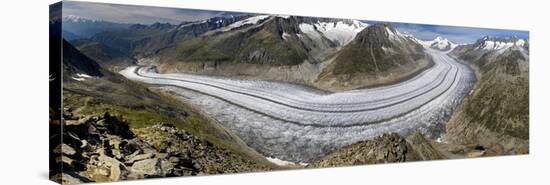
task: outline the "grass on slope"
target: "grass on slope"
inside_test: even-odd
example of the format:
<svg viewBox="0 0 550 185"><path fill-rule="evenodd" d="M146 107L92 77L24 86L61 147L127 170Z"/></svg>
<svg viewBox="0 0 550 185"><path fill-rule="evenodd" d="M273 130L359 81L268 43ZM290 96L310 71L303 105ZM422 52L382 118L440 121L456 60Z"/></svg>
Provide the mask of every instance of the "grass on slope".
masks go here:
<svg viewBox="0 0 550 185"><path fill-rule="evenodd" d="M466 114L470 116L472 121L478 122L490 130L499 133L523 139L529 139L529 88L528 71L520 69L520 63L526 60L518 51L514 51L504 56L499 57L489 64L481 66L482 76L476 88L470 97L465 100L466 109L465 107Z"/></svg>

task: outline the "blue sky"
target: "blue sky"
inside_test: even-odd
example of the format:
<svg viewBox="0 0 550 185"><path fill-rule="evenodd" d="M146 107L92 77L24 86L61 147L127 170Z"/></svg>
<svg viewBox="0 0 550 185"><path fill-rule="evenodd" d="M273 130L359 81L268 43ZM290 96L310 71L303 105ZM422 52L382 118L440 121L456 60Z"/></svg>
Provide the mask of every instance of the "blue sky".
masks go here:
<svg viewBox="0 0 550 185"><path fill-rule="evenodd" d="M65 1L63 4L63 16L72 15L91 19L125 23L130 23L151 24L157 22L178 24L184 21L194 21L207 19L212 17L221 16L238 15L244 13L217 11L159 7L135 6L111 4L79 2L71 1ZM456 43L472 43L485 36L506 37L516 36L528 40L530 34L526 31L464 27L446 26L419 24L402 23L388 22L396 27L399 31L411 34L422 40L431 40L438 36L444 37ZM371 24L376 23L382 23L382 21L363 21Z"/></svg>
<svg viewBox="0 0 550 185"><path fill-rule="evenodd" d="M481 28L468 27L446 26L434 25L420 24L402 23L388 22L391 24L397 29L402 32L405 32L411 34L420 39L425 40L431 40L438 36L444 37L455 43L474 43L476 40L485 36L502 37L507 37L516 36L520 38L528 40L529 38L529 31L512 30ZM379 21L365 21L370 24L377 23L383 23Z"/></svg>

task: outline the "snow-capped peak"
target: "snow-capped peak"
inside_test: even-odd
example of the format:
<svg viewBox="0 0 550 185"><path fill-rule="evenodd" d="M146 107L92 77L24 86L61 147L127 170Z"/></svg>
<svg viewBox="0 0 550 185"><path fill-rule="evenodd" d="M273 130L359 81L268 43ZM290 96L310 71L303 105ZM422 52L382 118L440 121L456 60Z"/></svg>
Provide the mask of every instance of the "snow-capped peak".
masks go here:
<svg viewBox="0 0 550 185"><path fill-rule="evenodd" d="M263 20L268 18L270 16L266 15L260 15L251 17L248 18L240 21L234 22L234 23L229 25L225 27L224 27L222 31L228 31L232 30L236 28L238 28L245 25L257 24Z"/></svg>
<svg viewBox="0 0 550 185"><path fill-rule="evenodd" d="M426 48L430 48L439 50L444 51L450 51L456 47L458 45L441 36L438 36L432 40L425 41L423 40L417 40L418 42Z"/></svg>
<svg viewBox="0 0 550 185"><path fill-rule="evenodd" d="M518 37L504 38L499 38L486 36L474 43L474 47L477 49L490 50L504 50L514 46L522 47L525 45L526 41L522 39L516 38Z"/></svg>
<svg viewBox="0 0 550 185"><path fill-rule="evenodd" d="M394 28L390 27L386 25L384 26L390 40L398 41L399 42L403 42L409 40L417 41L419 39L417 39L413 36L409 34L400 32L400 31Z"/></svg>
<svg viewBox="0 0 550 185"><path fill-rule="evenodd" d="M318 21L314 24L308 23L302 23L299 25L300 31L304 33L313 39L320 39L322 36L336 43L340 46L346 45L353 40L358 33L368 26L368 24L355 20L349 21L341 20L336 21L326 22Z"/></svg>
<svg viewBox="0 0 550 185"><path fill-rule="evenodd" d="M309 35L316 34L315 32L319 32L325 37L334 42L339 44L340 47L346 45L354 39L357 33L358 33L368 26L368 24L356 20L352 20L351 22L341 20L334 22L323 22L319 21L312 25L307 23L303 23L299 25L301 31Z"/></svg>
<svg viewBox="0 0 550 185"><path fill-rule="evenodd" d="M99 22L100 20L91 19L75 15L67 15L63 17L64 22L65 21L78 23L91 22Z"/></svg>

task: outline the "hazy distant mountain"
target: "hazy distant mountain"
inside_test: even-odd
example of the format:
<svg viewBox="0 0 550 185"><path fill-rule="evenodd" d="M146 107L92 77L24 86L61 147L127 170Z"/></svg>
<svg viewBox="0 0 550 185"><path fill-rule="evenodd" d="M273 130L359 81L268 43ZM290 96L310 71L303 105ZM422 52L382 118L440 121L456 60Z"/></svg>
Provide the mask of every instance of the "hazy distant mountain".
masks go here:
<svg viewBox="0 0 550 185"><path fill-rule="evenodd" d="M69 37L67 37L67 40L71 40L83 38L89 38L98 33L111 31L115 31L122 30L127 28L132 24L120 23L111 22L100 20L95 20L83 18L75 16L65 16L63 19L63 31L66 33L70 33Z"/></svg>

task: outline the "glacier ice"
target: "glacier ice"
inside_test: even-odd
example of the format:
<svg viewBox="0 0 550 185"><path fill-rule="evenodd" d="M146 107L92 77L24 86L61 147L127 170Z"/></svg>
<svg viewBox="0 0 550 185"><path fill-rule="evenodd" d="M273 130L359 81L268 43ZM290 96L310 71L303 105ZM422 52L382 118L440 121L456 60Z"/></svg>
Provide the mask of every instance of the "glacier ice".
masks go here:
<svg viewBox="0 0 550 185"><path fill-rule="evenodd" d="M359 141L372 138L388 132L393 132L405 135L416 130L426 130L444 124L454 109L471 89L475 79L472 70L465 65L457 62L443 52L427 49L427 51L434 59L434 65L411 79L395 84L386 86L332 93L312 89L298 85L279 82L252 80L241 80L228 78L186 74L158 74L153 66L133 66L127 68L120 73L130 79L156 85L160 88L175 93L180 98L197 106L236 133L249 145L265 155L283 160L297 162L306 162L319 157L334 149Z"/></svg>

